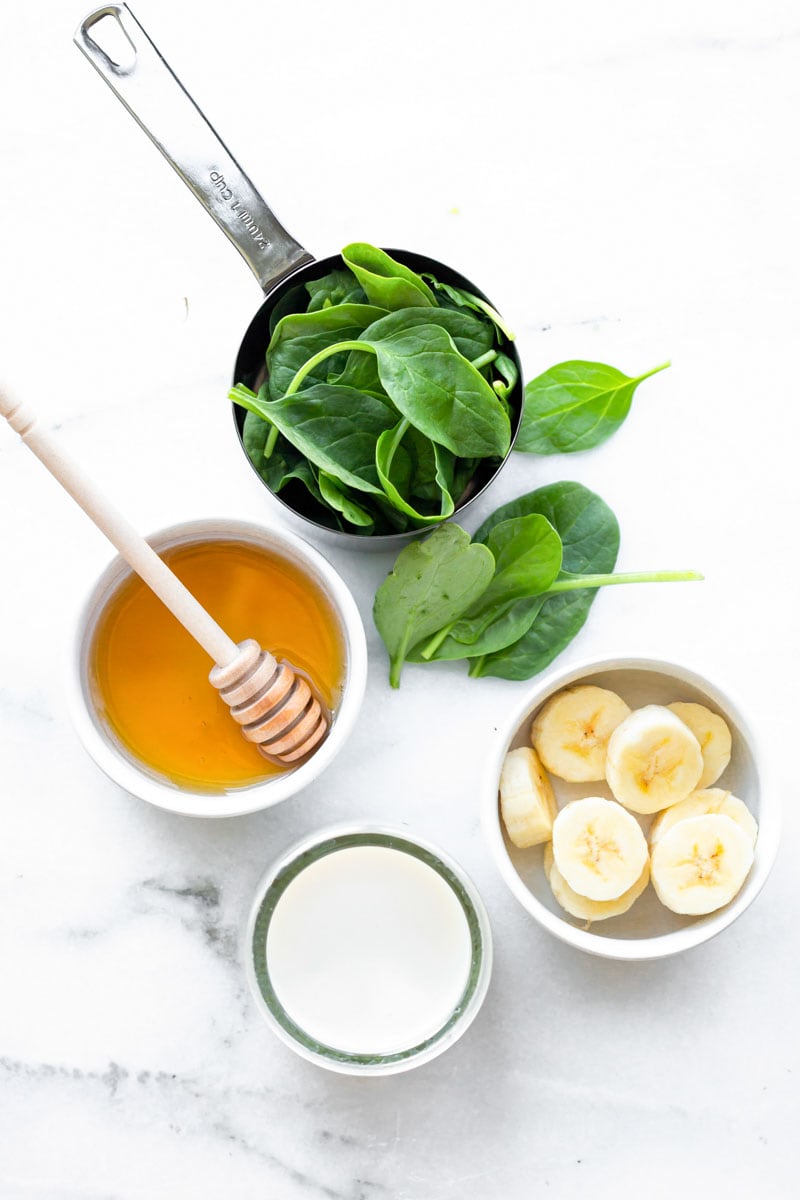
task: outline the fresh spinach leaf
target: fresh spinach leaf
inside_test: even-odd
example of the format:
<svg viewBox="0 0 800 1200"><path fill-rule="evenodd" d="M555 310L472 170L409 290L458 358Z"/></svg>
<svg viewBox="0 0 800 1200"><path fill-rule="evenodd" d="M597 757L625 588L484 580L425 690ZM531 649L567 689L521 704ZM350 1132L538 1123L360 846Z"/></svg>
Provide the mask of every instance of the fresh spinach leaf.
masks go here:
<svg viewBox="0 0 800 1200"><path fill-rule="evenodd" d="M438 325L448 333L459 353L471 362L483 356L492 349L494 340L492 327L472 314L463 310L415 307L398 310L376 319L365 333L370 340L385 338L395 333L425 324Z"/></svg>
<svg viewBox="0 0 800 1200"><path fill-rule="evenodd" d="M349 351L342 370L338 376L332 373L329 377L329 382L351 387L363 392L385 395L378 372L377 357L373 354L365 353L363 348Z"/></svg>
<svg viewBox="0 0 800 1200"><path fill-rule="evenodd" d="M501 336L485 301L459 289L441 289L379 249L355 242L342 252L345 265L315 280L289 287L271 311L266 381L257 395L241 382L229 396L247 410L245 446L254 465L273 491L289 488L290 504L301 494L295 484L302 484L328 522L351 524L344 511L347 506L366 531L372 518L374 533L419 528L446 518L469 496L481 460L504 457L510 447L510 418L506 396L514 381L514 362L501 352ZM302 512L310 516L309 503L301 498Z"/></svg>
<svg viewBox="0 0 800 1200"><path fill-rule="evenodd" d="M409 268L393 259L383 251L366 243L352 243L342 250L342 258L354 275L365 292L369 302L392 311L403 308L418 306L434 306L435 300L434 295L423 279Z"/></svg>
<svg viewBox="0 0 800 1200"><path fill-rule="evenodd" d="M451 337L456 348L463 357L471 361L483 355L491 348L493 335L491 326L469 313L450 309L416 307L403 309L377 320L368 332L370 337L382 337L404 328L411 328L421 324L435 324L441 326ZM341 375L329 377L328 381L354 387L363 391L375 392L383 390L378 370L377 358L359 351L350 351Z"/></svg>
<svg viewBox="0 0 800 1200"><path fill-rule="evenodd" d="M271 338L266 354L268 376L269 398L274 401L284 396L294 376L306 362L320 351L336 343L355 338L385 314L386 310L371 305L351 303L344 303L312 312L288 315L279 322ZM345 352L338 359L325 359L320 373L309 372L308 383L328 381L329 374L339 372L344 368L347 356Z"/></svg>
<svg viewBox="0 0 800 1200"><path fill-rule="evenodd" d="M500 507L475 533L476 541L487 540L496 526L512 517L535 514L545 517L559 534L563 545L561 576L613 572L619 546L619 527L615 516L599 496L577 483L566 481L545 486ZM519 640L482 658L473 659L469 673L474 676L492 675L515 680L528 679L543 669L569 644L584 624L596 594L596 588L549 595L542 604L536 618Z"/></svg>
<svg viewBox="0 0 800 1200"><path fill-rule="evenodd" d="M297 284L288 288L279 298L270 310L268 331L270 338L279 321L285 316L291 313L306 311L308 297L305 287L301 284Z"/></svg>
<svg viewBox="0 0 800 1200"><path fill-rule="evenodd" d="M510 341L514 341L514 334L507 326L498 312L485 300L465 290L437 280L432 275L425 273L423 277L425 281L431 284L441 304L443 297L456 307L460 308L464 307L481 314L489 319L495 327L499 335Z"/></svg>
<svg viewBox="0 0 800 1200"><path fill-rule="evenodd" d="M423 324L409 329L403 328L385 337L373 337L368 328L357 341L343 341L327 347L305 362L290 383L285 394L287 398L296 392L308 376L327 358L348 350L376 355L380 382L397 410L429 438L463 457L503 457L510 447L510 420L495 392L475 367L460 354L445 330L435 324Z"/></svg>
<svg viewBox="0 0 800 1200"><path fill-rule="evenodd" d="M341 386L318 383L281 399L272 401L245 395L240 387L233 389L230 397L276 427L290 443L321 470L343 483L360 491L382 494L375 463L375 446L380 435L396 425L398 416L388 401Z"/></svg>
<svg viewBox="0 0 800 1200"><path fill-rule="evenodd" d="M615 368L597 362L574 360L556 365L527 384L521 425L514 448L526 452L541 454L569 453L593 448L611 436L627 417L636 388L641 382L669 366L666 362L637 377L629 377Z"/></svg>
<svg viewBox="0 0 800 1200"><path fill-rule="evenodd" d="M390 656L390 681L393 688L399 686L403 662L410 647L435 633L439 628L457 618L488 586L494 570L494 558L487 546L470 544L469 535L457 525L450 523L438 527L425 541L412 543L400 553L391 572L377 591L373 611L375 623Z"/></svg>
<svg viewBox="0 0 800 1200"><path fill-rule="evenodd" d="M342 485L332 476L321 470L318 477L319 487L322 500L333 509L341 514L345 521L363 531L368 533L373 531L375 524L375 519L369 511L350 496Z"/></svg>
<svg viewBox="0 0 800 1200"><path fill-rule="evenodd" d="M271 425L253 412L247 411L245 417L242 432L242 440L247 455L256 467L260 467L260 460L264 458L265 445L271 429Z"/></svg>
<svg viewBox="0 0 800 1200"><path fill-rule="evenodd" d="M458 353L449 335L438 325L424 324L373 340L368 329L361 339L373 346L377 354L379 375L383 386L398 410L422 432L460 457L503 457L510 447L510 422L492 388L471 363Z"/></svg>
<svg viewBox="0 0 800 1200"><path fill-rule="evenodd" d="M376 466L380 482L386 495L393 506L413 518L415 525L422 526L439 522L453 514L454 504L436 457L438 448L403 419L393 430L386 431L379 437L376 448ZM418 494L417 478L421 477L425 482L429 477L433 465L436 491L439 501L436 512L427 513L411 504L411 497Z"/></svg>
<svg viewBox="0 0 800 1200"><path fill-rule="evenodd" d="M542 603L535 599L548 589L558 576L562 558L562 544L558 533L544 516L535 513L501 521L492 528L485 540L495 559L495 573L487 589L460 618L438 633L427 645L420 648L420 657L426 660L454 659L484 655L504 647L521 636L532 622Z"/></svg>
<svg viewBox="0 0 800 1200"><path fill-rule="evenodd" d="M310 298L306 311L313 312L332 306L347 303L367 303L366 294L351 271L339 268L332 271L316 280L306 281L305 287Z"/></svg>
<svg viewBox="0 0 800 1200"><path fill-rule="evenodd" d="M501 401L506 401L508 396L518 382L519 374L516 364L510 357L503 353L499 353L494 362L494 371L498 377L492 384Z"/></svg>
<svg viewBox="0 0 800 1200"><path fill-rule="evenodd" d="M279 438L269 458L264 455L265 444L273 427L249 410L245 416L243 431L243 442L249 458L272 492L278 494L293 480L298 480L318 503L324 504L317 481L311 466L290 443L283 438Z"/></svg>

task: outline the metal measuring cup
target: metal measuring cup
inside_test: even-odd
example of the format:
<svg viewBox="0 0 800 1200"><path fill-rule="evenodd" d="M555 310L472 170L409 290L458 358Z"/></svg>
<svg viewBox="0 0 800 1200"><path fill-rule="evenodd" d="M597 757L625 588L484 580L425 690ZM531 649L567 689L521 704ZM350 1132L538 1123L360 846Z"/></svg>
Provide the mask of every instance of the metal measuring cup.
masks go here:
<svg viewBox="0 0 800 1200"><path fill-rule="evenodd" d="M287 232L178 79L125 3L114 3L93 11L82 21L74 37L76 44L240 253L258 281L265 297L245 332L236 357L233 380L257 388L265 376L265 354L270 334L270 318L280 303L283 308L295 289L302 291L307 280L315 279L344 264L339 254L318 260ZM334 531L303 510L303 497L294 505L270 491L296 525L313 528L317 537L354 548L393 549L425 530L369 536ZM484 300L488 299L472 282L442 262L411 252L393 249L387 252L418 273L429 272L442 282L467 290ZM92 28L108 16L116 20L130 50L124 62L116 62L92 36ZM459 518L496 476L505 461L483 460L478 466L467 491L457 504L453 518ZM522 412L522 377L518 353L510 341L502 349L516 364L519 378L507 398L512 414L512 446ZM234 420L243 452L244 410L233 405ZM268 487L248 457L251 467L264 487Z"/></svg>

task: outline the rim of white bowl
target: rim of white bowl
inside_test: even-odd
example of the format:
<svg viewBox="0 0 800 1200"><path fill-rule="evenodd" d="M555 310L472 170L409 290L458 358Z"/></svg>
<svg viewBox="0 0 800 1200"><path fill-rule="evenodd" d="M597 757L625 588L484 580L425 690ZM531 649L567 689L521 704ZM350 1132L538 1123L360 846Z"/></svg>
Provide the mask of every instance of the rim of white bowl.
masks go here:
<svg viewBox="0 0 800 1200"><path fill-rule="evenodd" d="M472 1024L483 1004L491 980L493 961L493 944L490 920L480 892L464 868L437 845L395 826L372 821L351 820L317 830L294 842L269 867L258 883L244 930L243 956L252 997L261 1015L279 1039L299 1056L318 1066L335 1073L363 1077L373 1077L402 1073L418 1067L438 1057L458 1041ZM386 1056L349 1054L318 1044L300 1030L303 1041L290 1032L291 1018L285 1023L273 1012L262 990L255 963L254 942L257 923L271 887L298 859L341 839L347 849L352 838L368 840L375 837L377 844L397 843L396 848L408 853L421 852L418 856L452 886L470 924L473 937L473 963L466 1000L463 996L446 1024L420 1046ZM477 962L474 941L478 938Z"/></svg>
<svg viewBox="0 0 800 1200"><path fill-rule="evenodd" d="M307 762L287 773L251 785L221 793L184 788L162 780L140 767L117 746L96 715L89 697L85 669L89 641L103 599L129 569L118 554L111 559L91 587L74 620L65 673L65 693L70 716L81 743L101 770L123 789L152 805L174 813L205 818L218 818L243 815L266 809L295 795L317 778L338 754L355 725L365 691L367 672L366 636L359 611L347 586L328 559L293 532L267 528L252 522L230 518L204 518L170 525L146 536L156 550L200 540L226 540L250 542L281 555L307 571L323 591L339 620L345 644L345 672L340 703L329 736Z"/></svg>
<svg viewBox="0 0 800 1200"><path fill-rule="evenodd" d="M564 669L551 671L520 700L499 729L483 782L482 828L493 859L510 891L535 920L555 937L583 951L601 957L627 961L651 960L666 957L702 944L727 928L749 907L764 886L776 858L780 836L781 808L779 797L772 788L751 722L744 716L742 706L729 688L722 688L698 672L675 661L621 653L598 659L584 659ZM616 670L640 670L660 673L680 680L706 694L722 711L730 714L752 757L758 782L759 828L753 867L737 896L725 907L685 927L649 937L621 938L592 932L575 926L546 907L524 883L510 858L503 835L498 800L498 783L503 759L520 725L549 695L585 677Z"/></svg>

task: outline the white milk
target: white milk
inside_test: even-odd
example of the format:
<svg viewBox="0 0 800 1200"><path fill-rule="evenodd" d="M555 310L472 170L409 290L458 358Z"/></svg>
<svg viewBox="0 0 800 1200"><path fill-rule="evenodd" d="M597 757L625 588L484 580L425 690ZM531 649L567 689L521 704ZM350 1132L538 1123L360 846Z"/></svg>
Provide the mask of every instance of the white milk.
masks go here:
<svg viewBox="0 0 800 1200"><path fill-rule="evenodd" d="M331 1047L355 1054L387 1054L409 1049L435 1033L445 1024L464 993L471 965L471 937L465 911L451 887L434 869L404 851L380 846L357 846L331 852L299 872L278 901L267 932L267 967L279 1001L293 1021L311 1037Z"/></svg>

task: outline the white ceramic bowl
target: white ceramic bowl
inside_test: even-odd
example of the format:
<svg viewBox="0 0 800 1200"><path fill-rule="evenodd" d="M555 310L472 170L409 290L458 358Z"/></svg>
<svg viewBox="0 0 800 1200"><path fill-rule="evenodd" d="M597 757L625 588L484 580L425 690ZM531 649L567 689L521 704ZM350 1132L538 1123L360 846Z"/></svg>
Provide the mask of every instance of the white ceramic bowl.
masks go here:
<svg viewBox="0 0 800 1200"><path fill-rule="evenodd" d="M731 924L757 897L773 865L779 840L780 810L778 797L767 777L753 734L738 705L723 689L679 664L650 659L617 657L599 661L588 661L548 675L526 694L499 732L485 777L483 801L483 827L490 850L508 887L526 910L548 931L573 946L596 955L623 960L643 960L661 958L703 943ZM732 759L715 787L725 787L745 802L760 825L754 864L740 892L726 907L704 917L683 917L662 907L651 885L626 914L595 923L587 930L556 903L543 871L543 846L520 850L507 839L499 813L498 784L503 758L509 749L530 744L529 733L532 717L548 697L566 686L588 683L614 690L634 709L648 703L699 702L720 713L729 725L733 737ZM559 805L589 793L613 798L605 783L571 784L551 778ZM641 818L645 829L651 818Z"/></svg>
<svg viewBox="0 0 800 1200"><path fill-rule="evenodd" d="M252 995L261 1014L279 1038L299 1056L326 1069L345 1075L380 1076L408 1071L434 1059L460 1039L476 1017L488 989L492 967L492 938L488 915L477 889L462 868L443 851L400 830L372 823L346 823L318 831L289 848L269 869L259 884L246 926L243 954ZM471 941L471 965L464 993L444 1024L421 1044L389 1054L362 1054L345 1052L318 1042L295 1024L277 997L270 978L266 947L270 920L282 893L301 871L329 853L359 845L386 846L409 853L437 871L452 888L468 922Z"/></svg>
<svg viewBox="0 0 800 1200"><path fill-rule="evenodd" d="M225 817L250 813L273 806L302 790L330 764L352 731L364 695L367 665L366 639L358 609L343 580L323 556L297 536L284 531L279 533L244 521L209 519L177 525L158 531L148 539L157 551L208 539L247 542L283 557L306 572L325 594L341 626L345 652L345 672L341 698L328 738L307 762L293 770L252 785L220 793L195 791L172 783L150 771L131 756L109 732L93 703L88 683L88 658L94 629L106 602L130 570L120 557L116 556L93 586L79 613L67 663L66 692L71 716L82 743L97 765L121 787L151 804L173 812L200 817Z"/></svg>

